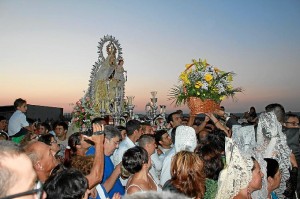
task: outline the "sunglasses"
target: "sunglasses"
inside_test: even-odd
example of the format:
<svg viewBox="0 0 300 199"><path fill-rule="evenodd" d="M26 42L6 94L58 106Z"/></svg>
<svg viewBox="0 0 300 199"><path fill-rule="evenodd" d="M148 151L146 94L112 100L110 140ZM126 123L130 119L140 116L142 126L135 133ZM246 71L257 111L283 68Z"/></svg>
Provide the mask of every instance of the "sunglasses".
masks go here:
<svg viewBox="0 0 300 199"><path fill-rule="evenodd" d="M1 199L11 199L20 197L30 195L36 194L37 196L37 198L41 199L43 195L43 190L42 183L39 181L38 180L35 184L35 185L34 189L27 191L16 194L11 195L0 198Z"/></svg>

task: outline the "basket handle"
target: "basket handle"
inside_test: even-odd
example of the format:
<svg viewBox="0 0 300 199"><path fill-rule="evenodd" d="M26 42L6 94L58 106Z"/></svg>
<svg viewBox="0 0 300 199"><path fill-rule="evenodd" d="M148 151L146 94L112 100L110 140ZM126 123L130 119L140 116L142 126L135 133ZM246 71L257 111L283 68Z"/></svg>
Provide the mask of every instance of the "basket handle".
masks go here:
<svg viewBox="0 0 300 199"><path fill-rule="evenodd" d="M185 70L185 72L191 68L193 65L194 67L194 63L190 64Z"/></svg>

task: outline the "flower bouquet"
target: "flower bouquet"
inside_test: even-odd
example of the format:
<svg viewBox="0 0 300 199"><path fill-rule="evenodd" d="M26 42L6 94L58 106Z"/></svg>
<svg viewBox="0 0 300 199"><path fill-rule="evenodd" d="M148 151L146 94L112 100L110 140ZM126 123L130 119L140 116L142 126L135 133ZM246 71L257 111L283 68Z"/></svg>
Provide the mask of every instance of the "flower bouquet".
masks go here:
<svg viewBox="0 0 300 199"><path fill-rule="evenodd" d="M187 103L191 110L192 114L196 114L200 113L211 112L218 108L220 103L224 98L229 96L234 97L236 92L240 92L243 90L240 88L233 88L232 84L234 72L228 72L222 71L216 67L210 65L204 60L198 59L200 60L192 60L193 63L185 65L186 69L180 74L179 78L180 84L171 89L170 96L169 100L173 100L176 106Z"/></svg>
<svg viewBox="0 0 300 199"><path fill-rule="evenodd" d="M91 128L91 124L92 118L94 115L93 103L89 97L84 97L77 101L72 112L72 123L74 123L76 127L83 131Z"/></svg>

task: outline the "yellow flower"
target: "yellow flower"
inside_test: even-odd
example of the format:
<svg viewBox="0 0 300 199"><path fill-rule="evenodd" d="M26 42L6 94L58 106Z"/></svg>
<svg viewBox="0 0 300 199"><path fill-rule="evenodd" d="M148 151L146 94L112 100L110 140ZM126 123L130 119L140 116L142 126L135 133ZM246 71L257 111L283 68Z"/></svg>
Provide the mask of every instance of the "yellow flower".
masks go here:
<svg viewBox="0 0 300 199"><path fill-rule="evenodd" d="M221 101L225 99L225 96L221 96L220 99Z"/></svg>
<svg viewBox="0 0 300 199"><path fill-rule="evenodd" d="M195 85L195 89L196 87L197 89L201 87L202 85L201 81L197 81Z"/></svg>
<svg viewBox="0 0 300 199"><path fill-rule="evenodd" d="M230 73L227 77L227 80L231 82L232 81L233 81L232 73L231 75Z"/></svg>
<svg viewBox="0 0 300 199"><path fill-rule="evenodd" d="M204 77L207 82L211 81L213 78L213 76L211 74L207 73L207 75L206 73Z"/></svg>
<svg viewBox="0 0 300 199"><path fill-rule="evenodd" d="M231 89L232 91L233 87L232 85L228 85L227 87L230 91Z"/></svg>
<svg viewBox="0 0 300 199"><path fill-rule="evenodd" d="M188 78L188 77L187 73L183 72L182 72L180 76L180 78L185 84L189 84L190 82Z"/></svg>

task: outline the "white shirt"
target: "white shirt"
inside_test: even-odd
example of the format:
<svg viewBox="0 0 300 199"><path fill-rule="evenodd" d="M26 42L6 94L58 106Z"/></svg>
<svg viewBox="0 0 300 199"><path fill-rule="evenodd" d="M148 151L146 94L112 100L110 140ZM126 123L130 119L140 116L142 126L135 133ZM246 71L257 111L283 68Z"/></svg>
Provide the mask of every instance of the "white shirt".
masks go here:
<svg viewBox="0 0 300 199"><path fill-rule="evenodd" d="M133 147L136 145L126 136L124 140L119 144L119 148L115 150L111 158L112 158L112 163L113 161L114 166L118 165L122 160L123 155L127 149L128 151L128 149Z"/></svg>
<svg viewBox="0 0 300 199"><path fill-rule="evenodd" d="M135 146L135 144L126 136L124 140L119 144L119 148L115 150L112 156L111 157L112 163L113 161L114 166L118 165L122 160L123 154L124 154L126 150ZM123 186L126 186L128 179L125 180L120 177L119 178Z"/></svg>
<svg viewBox="0 0 300 199"><path fill-rule="evenodd" d="M162 162L159 157L155 149L155 151L151 156L151 163L152 165L149 171L153 178L157 185L158 184L159 184L160 173L162 168Z"/></svg>
<svg viewBox="0 0 300 199"><path fill-rule="evenodd" d="M8 128L8 132L9 136L12 136L18 133L21 129L21 128L29 126L29 123L27 122L25 114L20 111L21 110L16 110L10 118L9 121Z"/></svg>
<svg viewBox="0 0 300 199"><path fill-rule="evenodd" d="M167 180L171 179L171 162L173 157L176 153L175 152L175 148L173 147L169 152L167 156L165 158L163 162L163 166L161 171L160 180L160 185L163 186Z"/></svg>

